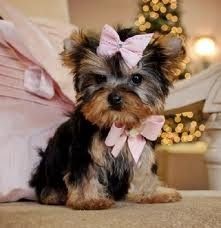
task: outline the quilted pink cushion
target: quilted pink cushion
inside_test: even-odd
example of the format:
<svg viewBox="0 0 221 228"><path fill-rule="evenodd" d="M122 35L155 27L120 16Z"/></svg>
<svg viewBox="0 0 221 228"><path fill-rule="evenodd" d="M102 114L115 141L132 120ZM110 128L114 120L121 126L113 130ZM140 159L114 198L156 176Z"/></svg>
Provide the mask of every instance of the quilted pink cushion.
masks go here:
<svg viewBox="0 0 221 228"><path fill-rule="evenodd" d="M74 96L73 91L68 91L62 78L64 75L57 75L62 72L61 65L52 55L57 57L58 49L61 49L61 44L63 39L66 35L67 30L52 25L41 21L37 26L32 24L24 17L15 10L6 4L0 6L5 9L6 15L2 16L11 20L13 22L3 21L0 20L0 127L0 202L16 201L22 198L35 199L34 191L27 185L33 169L40 161L36 149L40 147L45 148L49 138L54 132L58 125L66 120L64 113L73 109L72 95L74 101ZM25 32L32 32L29 38L25 38Z"/></svg>

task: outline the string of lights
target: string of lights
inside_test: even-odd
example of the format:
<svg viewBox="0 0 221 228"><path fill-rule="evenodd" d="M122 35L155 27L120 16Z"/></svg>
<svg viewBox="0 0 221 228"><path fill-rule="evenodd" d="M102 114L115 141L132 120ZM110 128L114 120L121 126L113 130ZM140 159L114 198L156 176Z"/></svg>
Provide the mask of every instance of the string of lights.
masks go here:
<svg viewBox="0 0 221 228"><path fill-rule="evenodd" d="M194 116L193 112L184 112L182 113L176 114L175 116L171 116L167 118L164 125L160 136L160 140L161 144L171 145L171 144L183 142L183 143L196 141L201 137L202 133L205 129L205 125L201 123L203 121L199 120L198 121L194 120Z"/></svg>

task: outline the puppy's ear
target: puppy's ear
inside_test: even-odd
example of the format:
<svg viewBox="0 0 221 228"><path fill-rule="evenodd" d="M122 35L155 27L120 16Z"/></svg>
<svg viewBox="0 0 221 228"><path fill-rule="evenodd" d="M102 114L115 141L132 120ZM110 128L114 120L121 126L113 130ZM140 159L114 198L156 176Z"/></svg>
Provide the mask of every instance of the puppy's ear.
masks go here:
<svg viewBox="0 0 221 228"><path fill-rule="evenodd" d="M82 59L89 53L87 52L92 52L96 53L96 48L98 44L98 42L93 38L88 36L81 31L74 31L69 38L65 39L64 42L64 49L62 53L61 54L64 65L65 65L71 69L73 73L76 73L77 69L78 69Z"/></svg>
<svg viewBox="0 0 221 228"><path fill-rule="evenodd" d="M156 62L160 68L162 73L166 76L169 81L173 81L173 80L177 79L177 71L178 69L182 69L182 64L186 54L184 46L183 41L181 38L170 35L165 35L167 36L162 36L157 39L151 44L150 43L150 48L147 47L147 59L148 57L151 63Z"/></svg>

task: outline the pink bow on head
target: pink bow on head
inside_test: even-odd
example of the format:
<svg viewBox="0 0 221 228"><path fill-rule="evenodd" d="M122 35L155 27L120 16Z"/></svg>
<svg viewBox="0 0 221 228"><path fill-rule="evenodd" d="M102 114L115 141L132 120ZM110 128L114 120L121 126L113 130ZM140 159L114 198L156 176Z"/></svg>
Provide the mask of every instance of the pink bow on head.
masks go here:
<svg viewBox="0 0 221 228"><path fill-rule="evenodd" d="M127 66L130 68L134 67L140 60L142 58L143 52L146 47L150 41L153 35L153 33L149 34L136 35L127 39L123 42L121 41L119 36L117 32L110 26L109 25L105 25L102 30L101 35L100 41L99 45L97 49L97 54L104 57L106 56L110 57L117 53L118 52L120 52L122 57L124 60Z"/></svg>
<svg viewBox="0 0 221 228"><path fill-rule="evenodd" d="M152 115L147 118L139 129L133 129L129 131L125 131L124 127L120 128L116 127L115 123L112 126L105 141L105 144L110 147L113 147L111 152L114 157L117 157L126 142L127 141L130 151L135 162L136 163L137 163L143 150L146 143L146 142L145 138L150 140L152 141L156 140L160 133L162 127L165 121L165 120L164 116L156 115Z"/></svg>

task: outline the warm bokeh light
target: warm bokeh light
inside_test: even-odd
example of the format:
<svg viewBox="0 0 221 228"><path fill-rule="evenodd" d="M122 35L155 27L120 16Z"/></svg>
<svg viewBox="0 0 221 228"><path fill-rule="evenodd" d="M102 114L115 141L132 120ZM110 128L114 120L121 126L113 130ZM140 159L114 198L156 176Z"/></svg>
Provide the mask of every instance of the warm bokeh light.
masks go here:
<svg viewBox="0 0 221 228"><path fill-rule="evenodd" d="M194 45L194 50L197 55L201 57L212 57L216 55L217 50L215 42L212 38L208 37L201 37L197 39Z"/></svg>
<svg viewBox="0 0 221 228"><path fill-rule="evenodd" d="M146 12L150 11L149 10L149 6L148 5L144 5L143 7L143 11Z"/></svg>

